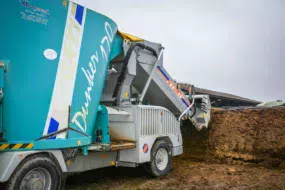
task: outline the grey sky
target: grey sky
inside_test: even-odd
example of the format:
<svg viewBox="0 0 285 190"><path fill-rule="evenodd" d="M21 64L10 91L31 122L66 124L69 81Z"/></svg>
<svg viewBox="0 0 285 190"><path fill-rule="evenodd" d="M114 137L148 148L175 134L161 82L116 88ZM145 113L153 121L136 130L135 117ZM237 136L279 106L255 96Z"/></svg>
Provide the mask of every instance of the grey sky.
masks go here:
<svg viewBox="0 0 285 190"><path fill-rule="evenodd" d="M189 82L199 87L230 93L257 100L266 101L281 99L285 100L285 75L283 74L285 70L285 54L283 53L285 46L285 0L183 0L122 0L118 1L110 0L93 1L87 0L78 0L83 4L91 7L95 10L112 18L118 25L120 30L143 38L147 40L162 43L166 48L164 56L165 60L164 65L169 72L177 81L184 82Z"/></svg>

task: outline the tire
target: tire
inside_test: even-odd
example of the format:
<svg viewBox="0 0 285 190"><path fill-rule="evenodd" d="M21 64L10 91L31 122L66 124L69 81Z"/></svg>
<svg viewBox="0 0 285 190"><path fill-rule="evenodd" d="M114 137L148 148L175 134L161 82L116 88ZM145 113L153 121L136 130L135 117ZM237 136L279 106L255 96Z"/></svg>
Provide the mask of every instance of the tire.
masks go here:
<svg viewBox="0 0 285 190"><path fill-rule="evenodd" d="M145 164L145 170L153 177L158 177L163 176L168 174L171 168L172 160L172 153L170 147L167 142L164 141L164 140L160 140L156 142L152 149L151 154L151 160L150 162Z"/></svg>
<svg viewBox="0 0 285 190"><path fill-rule="evenodd" d="M44 188L39 188L37 189L52 190L56 190L64 188L62 185L64 181L62 177L62 173L60 167L55 163L46 155L35 155L25 159L15 170L7 184L7 189L13 190L36 189L44 186Z"/></svg>

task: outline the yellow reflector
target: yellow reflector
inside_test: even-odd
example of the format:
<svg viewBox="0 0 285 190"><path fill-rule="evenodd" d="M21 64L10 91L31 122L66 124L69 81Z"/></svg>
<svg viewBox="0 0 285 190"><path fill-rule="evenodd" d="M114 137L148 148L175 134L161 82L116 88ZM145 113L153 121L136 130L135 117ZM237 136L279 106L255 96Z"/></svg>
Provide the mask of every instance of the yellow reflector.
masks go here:
<svg viewBox="0 0 285 190"><path fill-rule="evenodd" d="M110 163L111 166L114 166L115 164L114 160L113 162L112 160Z"/></svg>

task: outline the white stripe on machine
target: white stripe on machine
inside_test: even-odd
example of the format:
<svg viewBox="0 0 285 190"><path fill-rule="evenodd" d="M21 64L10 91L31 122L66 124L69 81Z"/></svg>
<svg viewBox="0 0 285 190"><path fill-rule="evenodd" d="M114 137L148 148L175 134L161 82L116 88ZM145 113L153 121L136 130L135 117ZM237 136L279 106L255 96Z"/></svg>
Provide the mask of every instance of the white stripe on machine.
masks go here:
<svg viewBox="0 0 285 190"><path fill-rule="evenodd" d="M86 14L87 9L81 6L71 2L69 2L68 12L64 34L63 42L56 77L50 106L45 126L43 135L46 135L68 127L68 121L69 107L71 104L74 90L79 58L82 40L85 20ZM57 138L65 138L65 133L57 134Z"/></svg>

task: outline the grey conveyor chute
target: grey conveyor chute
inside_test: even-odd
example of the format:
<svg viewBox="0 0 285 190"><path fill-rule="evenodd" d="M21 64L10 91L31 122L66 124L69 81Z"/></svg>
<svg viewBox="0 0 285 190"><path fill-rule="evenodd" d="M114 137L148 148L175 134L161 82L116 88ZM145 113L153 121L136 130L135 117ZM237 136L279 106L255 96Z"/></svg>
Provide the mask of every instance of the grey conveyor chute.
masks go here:
<svg viewBox="0 0 285 190"><path fill-rule="evenodd" d="M111 62L109 70L109 74L105 83L105 87L101 101L103 104L112 106L117 105L120 107L135 104L144 104L160 106L166 108L174 114L178 118L191 104L188 97L179 89L175 81L166 70L163 65L163 56L159 57L163 47L159 44L146 41L140 42L136 42L124 41L124 55L120 55ZM187 112L186 116L193 116L197 111L194 106ZM142 102L140 102L140 97L145 88L147 88ZM151 74L151 78L148 86L147 83ZM210 109L204 109L207 113ZM203 102L208 104L211 102ZM200 113L198 109L198 114Z"/></svg>

